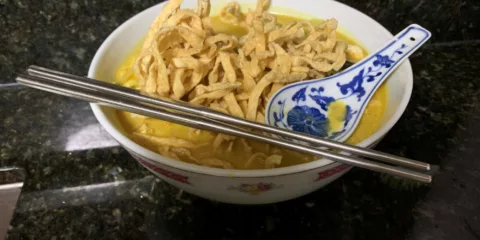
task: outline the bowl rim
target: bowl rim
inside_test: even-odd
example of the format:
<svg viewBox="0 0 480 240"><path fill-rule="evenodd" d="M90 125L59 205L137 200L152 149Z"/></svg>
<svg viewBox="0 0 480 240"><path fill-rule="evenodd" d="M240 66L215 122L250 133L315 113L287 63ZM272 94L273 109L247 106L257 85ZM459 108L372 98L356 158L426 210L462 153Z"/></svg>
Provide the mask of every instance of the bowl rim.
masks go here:
<svg viewBox="0 0 480 240"><path fill-rule="evenodd" d="M90 105L95 116L104 129L117 141L125 148L129 151L147 158L149 160L173 168L194 173L208 175L224 177L247 178L258 178L293 174L326 167L330 168L342 164L325 158L306 163L285 167L271 169L253 170L222 169L198 165L170 159L141 146L133 141L118 130L114 126L109 120L104 111L102 106L92 103ZM405 77L407 81L404 93L398 107L389 120L378 129L373 134L356 145L362 147L368 147L379 141L396 123L404 112L409 102L412 93L413 85L413 73L410 62L408 59L402 65L406 66L408 70ZM104 41L96 52L91 62L88 73L88 77L94 78L101 60L109 46L120 34L124 28L134 25L137 18L154 8L162 7L167 2L162 2L144 10L138 13L117 27ZM328 1L332 4L338 4L342 7L356 12L364 17L370 24L375 25L386 35L393 36L387 29L367 15L345 4L335 1Z"/></svg>

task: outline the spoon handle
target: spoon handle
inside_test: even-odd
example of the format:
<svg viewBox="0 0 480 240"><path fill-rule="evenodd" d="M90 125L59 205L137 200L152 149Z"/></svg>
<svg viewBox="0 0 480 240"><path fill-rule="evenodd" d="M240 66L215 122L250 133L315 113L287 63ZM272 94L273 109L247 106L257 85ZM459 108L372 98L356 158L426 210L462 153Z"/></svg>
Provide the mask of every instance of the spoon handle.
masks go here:
<svg viewBox="0 0 480 240"><path fill-rule="evenodd" d="M431 34L428 30L416 24L412 24L399 33L381 49L371 54L365 59L355 65L356 68L360 68L371 67L373 71L375 69L373 68L384 67L388 69L376 74L375 77L375 81L381 81L388 77L402 62L412 54L430 38Z"/></svg>

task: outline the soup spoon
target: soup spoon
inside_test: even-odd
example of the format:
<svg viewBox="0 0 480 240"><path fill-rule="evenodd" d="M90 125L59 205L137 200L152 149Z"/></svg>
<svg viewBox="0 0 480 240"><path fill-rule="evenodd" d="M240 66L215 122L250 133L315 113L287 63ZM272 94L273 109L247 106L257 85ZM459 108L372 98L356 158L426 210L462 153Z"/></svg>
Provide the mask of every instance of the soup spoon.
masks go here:
<svg viewBox="0 0 480 240"><path fill-rule="evenodd" d="M368 103L375 92L397 67L430 38L431 34L428 30L416 24L412 24L399 33L383 47L349 68L335 75L325 78L299 82L285 86L275 93L268 102L265 116L267 124L278 127L300 132L341 142L346 140L355 130Z"/></svg>

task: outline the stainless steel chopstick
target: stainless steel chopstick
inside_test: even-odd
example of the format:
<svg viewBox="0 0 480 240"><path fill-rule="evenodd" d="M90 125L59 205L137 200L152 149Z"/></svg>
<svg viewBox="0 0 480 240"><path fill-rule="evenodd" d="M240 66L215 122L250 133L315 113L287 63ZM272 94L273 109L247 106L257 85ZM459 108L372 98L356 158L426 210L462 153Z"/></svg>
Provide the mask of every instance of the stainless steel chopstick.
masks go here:
<svg viewBox="0 0 480 240"><path fill-rule="evenodd" d="M114 95L90 90L73 85L52 81L48 78L39 77L24 75L19 75L16 80L21 84L42 90L85 100L152 117L196 128L223 133L240 137L243 137L259 141L310 154L326 157L332 160L375 171L426 183L431 182L432 177L426 174L371 161L343 155L318 149L311 146L306 146L285 140L273 138L236 128L216 122L211 123L206 119L184 114L166 111L158 108L133 101L128 99L120 98Z"/></svg>
<svg viewBox="0 0 480 240"><path fill-rule="evenodd" d="M363 156L396 165L421 170L430 170L430 164L401 157L368 149L333 141L328 139L318 138L305 134L291 131L235 117L203 107L196 106L180 101L164 100L142 95L139 91L109 83L53 70L37 66L30 66L27 70L30 75L34 76L45 77L55 81L73 84L77 86L92 90L102 91L126 98L157 105L165 108L196 115L201 117L215 120L235 126L246 127L281 136L303 141L307 143L342 150L346 152Z"/></svg>

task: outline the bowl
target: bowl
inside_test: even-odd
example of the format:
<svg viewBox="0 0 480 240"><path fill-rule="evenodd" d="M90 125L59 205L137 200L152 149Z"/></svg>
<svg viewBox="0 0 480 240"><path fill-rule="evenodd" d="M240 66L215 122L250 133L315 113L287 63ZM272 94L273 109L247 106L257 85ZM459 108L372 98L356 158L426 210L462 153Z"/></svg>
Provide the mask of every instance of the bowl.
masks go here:
<svg viewBox="0 0 480 240"><path fill-rule="evenodd" d="M346 173L352 167L325 158L308 163L287 167L263 170L236 170L220 169L196 165L167 158L149 150L137 144L127 137L113 109L95 104L91 104L91 108L100 123L136 160L159 178L189 193L205 198L222 202L240 204L264 204L288 200L307 194L325 186ZM339 31L354 38L368 50L373 51L380 47L394 36L378 23L366 15L346 5L335 1L287 0L272 0L271 11L304 18L308 17L323 18L336 18L340 24ZM88 76L94 78L106 81L113 78L116 69L125 58L130 55L133 50L146 34L150 25L165 4L161 3L143 11L119 26L103 43L96 53L91 63ZM398 120L404 111L410 98L413 84L413 76L410 63L407 59L385 83L388 87L388 100L381 127L373 135L356 145L363 147L373 147L393 126ZM223 0L211 0L212 6L212 15L216 14L227 1ZM248 7L254 8L257 0L238 0L244 10ZM181 8L196 8L196 0L184 0Z"/></svg>

